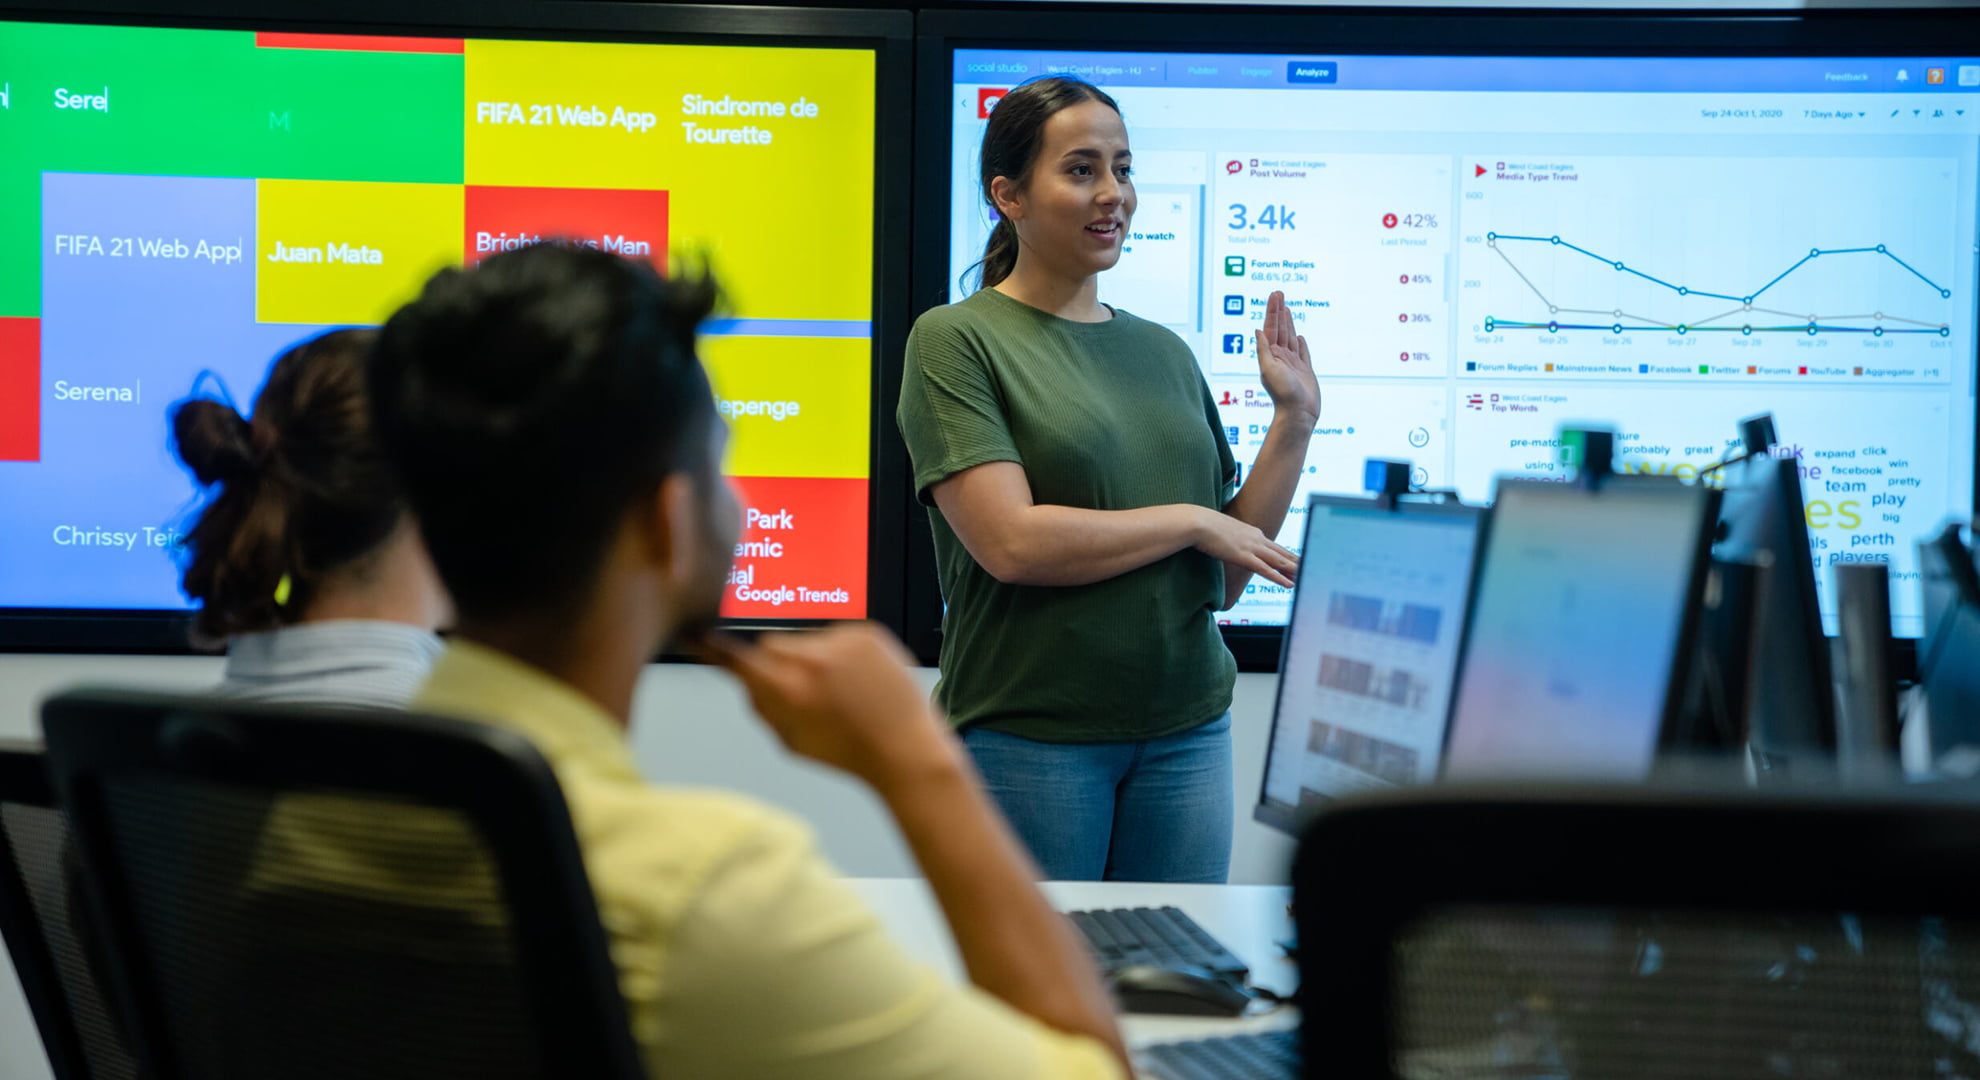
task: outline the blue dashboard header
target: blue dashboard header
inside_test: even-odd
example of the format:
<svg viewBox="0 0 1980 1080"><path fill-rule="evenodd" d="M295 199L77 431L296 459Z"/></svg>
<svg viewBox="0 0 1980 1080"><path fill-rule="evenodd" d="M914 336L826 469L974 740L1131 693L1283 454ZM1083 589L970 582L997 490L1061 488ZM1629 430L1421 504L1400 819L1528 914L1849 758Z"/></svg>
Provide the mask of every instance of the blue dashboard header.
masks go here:
<svg viewBox="0 0 1980 1080"><path fill-rule="evenodd" d="M1073 75L1095 84L1115 86L1345 90L1670 93L1733 92L1980 94L1980 58L1669 58L1343 56L1007 50L968 49L954 53L954 81L961 84L1010 86L1040 76Z"/></svg>

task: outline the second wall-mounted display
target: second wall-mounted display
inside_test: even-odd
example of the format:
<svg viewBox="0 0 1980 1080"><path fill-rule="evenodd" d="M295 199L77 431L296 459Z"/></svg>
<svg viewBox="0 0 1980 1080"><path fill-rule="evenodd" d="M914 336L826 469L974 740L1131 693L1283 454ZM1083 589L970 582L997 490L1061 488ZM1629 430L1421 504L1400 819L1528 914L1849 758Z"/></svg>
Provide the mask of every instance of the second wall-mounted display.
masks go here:
<svg viewBox="0 0 1980 1080"><path fill-rule="evenodd" d="M725 310L705 327L701 350L732 435L726 466L746 515L722 613L744 626L899 615L900 513L873 488L890 466L879 418L892 410L887 368L906 269L899 163L905 145L905 13L505 4L482 7L475 25L414 25L374 4L325 9L310 24L238 23L219 13L177 11L150 23L0 21L0 143L0 453L0 638L29 647L182 647L175 543L198 496L169 449L168 407L190 393L222 396L247 411L272 356L327 327L379 324L435 271L548 238L649 260L664 272L671 252L710 260L726 293Z"/></svg>

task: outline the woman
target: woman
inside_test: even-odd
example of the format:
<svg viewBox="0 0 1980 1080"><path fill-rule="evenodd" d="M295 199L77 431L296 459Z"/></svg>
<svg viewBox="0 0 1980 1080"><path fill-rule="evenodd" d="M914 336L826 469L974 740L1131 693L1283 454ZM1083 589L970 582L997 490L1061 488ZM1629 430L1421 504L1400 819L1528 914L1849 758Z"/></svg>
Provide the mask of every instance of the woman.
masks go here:
<svg viewBox="0 0 1980 1080"><path fill-rule="evenodd" d="M403 707L419 689L442 646L434 631L449 615L449 604L372 432L364 372L373 331L352 329L328 332L293 347L275 362L248 420L228 404L196 397L173 407L174 449L209 496L185 540L184 592L200 604L193 632L201 642L227 642L228 658L220 695L268 700Z"/></svg>
<svg viewBox="0 0 1980 1080"><path fill-rule="evenodd" d="M923 314L911 334L898 417L914 463L916 490L930 511L947 609L938 694L1010 819L1050 878L1220 882L1227 876L1233 815L1229 709L1236 670L1213 615L1236 602L1252 574L1289 587L1298 559L1276 543L1320 408L1317 380L1281 294L1273 293L1257 343L1261 378L1277 409L1269 435L1241 491L1215 403L1189 348L1169 330L1098 302L1098 275L1118 262L1135 207L1129 142L1117 104L1101 90L1074 80L1048 77L1016 88L994 110L982 141L980 186L998 221L981 264L983 286L963 302Z"/></svg>
<svg viewBox="0 0 1980 1080"><path fill-rule="evenodd" d="M201 605L194 619L194 641L229 645L224 681L211 692L220 696L267 701L402 708L414 697L443 646L432 631L450 616L450 606L372 434L364 373L373 331L340 329L306 340L277 358L255 403L251 421L223 402L195 397L173 406L170 416L176 453L206 493L206 501L184 539L183 591ZM70 918L93 970L107 970L91 915L81 909L80 865L73 846L63 854L70 886Z"/></svg>

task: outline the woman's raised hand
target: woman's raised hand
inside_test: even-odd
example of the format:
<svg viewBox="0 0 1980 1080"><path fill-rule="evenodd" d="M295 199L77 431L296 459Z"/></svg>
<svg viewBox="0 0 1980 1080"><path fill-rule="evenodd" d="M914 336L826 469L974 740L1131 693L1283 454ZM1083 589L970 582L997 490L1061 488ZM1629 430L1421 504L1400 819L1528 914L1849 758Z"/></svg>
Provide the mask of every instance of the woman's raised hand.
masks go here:
<svg viewBox="0 0 1980 1080"><path fill-rule="evenodd" d="M1278 409L1316 423L1320 415L1321 397L1306 340L1295 330L1295 323L1281 291L1275 291L1270 295L1264 327L1255 332L1260 375L1264 388Z"/></svg>

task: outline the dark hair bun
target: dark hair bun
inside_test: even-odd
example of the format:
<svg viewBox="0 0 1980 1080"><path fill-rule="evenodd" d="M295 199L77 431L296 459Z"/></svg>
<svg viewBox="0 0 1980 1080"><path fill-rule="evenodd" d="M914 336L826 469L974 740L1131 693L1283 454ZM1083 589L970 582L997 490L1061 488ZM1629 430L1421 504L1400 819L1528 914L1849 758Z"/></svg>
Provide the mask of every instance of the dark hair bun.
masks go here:
<svg viewBox="0 0 1980 1080"><path fill-rule="evenodd" d="M252 424L227 404L207 399L191 399L174 407L172 425L178 454L208 496L182 543L187 556L181 587L201 606L193 624L197 640L214 641L282 626L306 610L324 580L374 553L404 519L404 501L370 427L365 366L374 331L347 328L318 335L288 350L275 362L255 403Z"/></svg>
<svg viewBox="0 0 1980 1080"><path fill-rule="evenodd" d="M177 452L201 486L243 480L253 472L255 463L252 426L235 408L219 401L201 398L185 401L174 408L171 421Z"/></svg>

